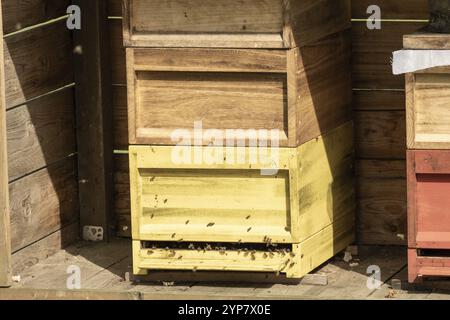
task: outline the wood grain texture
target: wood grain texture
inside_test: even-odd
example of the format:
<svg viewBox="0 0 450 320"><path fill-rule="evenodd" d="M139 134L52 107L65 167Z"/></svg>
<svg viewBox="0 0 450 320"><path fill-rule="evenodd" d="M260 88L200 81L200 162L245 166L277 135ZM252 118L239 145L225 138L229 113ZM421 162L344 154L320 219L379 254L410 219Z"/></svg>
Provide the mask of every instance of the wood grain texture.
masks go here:
<svg viewBox="0 0 450 320"><path fill-rule="evenodd" d="M408 34L403 37L403 44L405 49L416 49L421 50L419 49L438 50L450 50L450 35L446 34L435 34L422 31L421 32L417 32L413 34Z"/></svg>
<svg viewBox="0 0 450 320"><path fill-rule="evenodd" d="M319 40L313 44L303 47L298 50L296 73L297 73L297 90L292 94L297 95L296 122L297 140L294 146L298 146L326 133L340 125L352 119L352 99L350 67L351 51L351 32L347 30L329 36Z"/></svg>
<svg viewBox="0 0 450 320"><path fill-rule="evenodd" d="M128 101L129 143L134 144L171 145L178 143L171 135L177 129L187 130L192 138L186 138L193 145L199 142L192 142L194 122L202 121L204 129L254 129L279 130L281 140L279 145L295 147L326 133L349 120L351 112L351 81L348 71L350 64L350 39L349 32L342 32L322 39L313 44L289 51L267 50L191 49L127 49L128 83ZM207 145L211 142L203 139L200 143Z"/></svg>
<svg viewBox="0 0 450 320"><path fill-rule="evenodd" d="M358 111L405 111L405 90L354 90L353 95L353 110Z"/></svg>
<svg viewBox="0 0 450 320"><path fill-rule="evenodd" d="M122 0L108 0L108 15L114 17L122 17Z"/></svg>
<svg viewBox="0 0 450 320"><path fill-rule="evenodd" d="M73 70L71 58L73 49L70 31L65 27L65 20L57 23L34 29L30 31L14 35L5 39L5 67L6 89L6 103L8 109L24 103L29 100L72 83L73 83Z"/></svg>
<svg viewBox="0 0 450 320"><path fill-rule="evenodd" d="M101 0L95 1L85 0L74 1L84 13L84 27L74 32L74 45L82 47L82 54L75 55L76 104L77 124L78 176L79 180L80 222L81 227L88 226L103 227L105 240L107 240L111 230L113 186L113 175L112 171L113 161L113 137L112 128L113 120L111 104L111 77L108 51L109 43L109 37L107 33L107 0Z"/></svg>
<svg viewBox="0 0 450 320"><path fill-rule="evenodd" d="M117 150L127 150L128 148L129 135L128 128L128 121L127 98L127 86L112 86L112 96L113 118L113 135L114 133L113 142L114 148Z"/></svg>
<svg viewBox="0 0 450 320"><path fill-rule="evenodd" d="M293 244L288 255L282 253L259 250L248 253L230 250L226 251L216 250L204 251L192 250L142 249L140 241L133 241L133 247L134 275L145 275L149 272L156 271L187 270L233 272L267 272L285 275L289 279L299 279L318 267L331 257L344 250L346 246L354 240L354 236L352 226L354 222L353 215L348 215L337 220L331 225L325 228L299 244Z"/></svg>
<svg viewBox="0 0 450 320"><path fill-rule="evenodd" d="M392 76L390 59L393 51L402 49L403 35L413 33L426 26L427 21L414 21L428 19L428 0L397 1L393 0L360 0L352 2L352 19L365 19L370 16L365 12L370 5L378 5L381 9L381 30L368 30L365 21L353 21L352 38L353 51L352 56L352 72L354 93L353 108L356 112L356 128L358 207L357 219L358 243L369 244L404 245L406 241L406 178L405 151L406 147L405 130L405 97L404 76Z"/></svg>
<svg viewBox="0 0 450 320"><path fill-rule="evenodd" d="M134 240L181 242L196 242L265 243L269 237L273 243L301 243L328 228L334 230L334 223L340 220L346 221L341 230L345 234L342 241L348 244L351 240L348 232L353 228L354 196L352 176L353 151L352 144L352 124L348 123L317 139L296 148L281 148L277 174L270 176L261 175L260 169L266 168L263 164L230 163L205 165L191 163L173 164L172 157L173 147L130 146L132 228ZM309 271L315 267L318 260L331 257L335 252L328 247L331 242L337 241L342 233L326 231L324 235L327 239L322 248L324 252L315 257L311 253ZM137 246L135 253L135 272L141 273L148 269L161 269L171 268L152 261L148 264L139 265L143 259ZM218 269L218 263L203 266L209 270ZM243 270L252 271L256 266L245 265ZM188 261L185 267L193 269L193 261ZM175 262L172 267L176 269L183 266ZM203 151L196 147L189 151ZM244 149L248 160L248 149Z"/></svg>
<svg viewBox="0 0 450 320"><path fill-rule="evenodd" d="M293 48L305 45L331 34L347 29L350 22L350 0L326 0L316 1L312 0L296 1L285 0L229 1L202 1L196 0L176 1L123 0L124 42L127 47L202 47L241 48ZM239 10L234 9L239 6Z"/></svg>
<svg viewBox="0 0 450 320"><path fill-rule="evenodd" d="M126 85L126 57L125 49L123 45L122 21L114 19L115 20L108 20L108 30L110 45L109 49L110 53L111 69L111 78L112 84L119 85Z"/></svg>
<svg viewBox="0 0 450 320"><path fill-rule="evenodd" d="M130 192L129 158L128 155L115 155L114 162L114 209L116 221L116 234L120 237L131 237L131 215Z"/></svg>
<svg viewBox="0 0 450 320"><path fill-rule="evenodd" d="M408 104L407 133L408 148L413 149L450 149L450 73L433 73L433 70L426 73L419 73L407 76L407 100Z"/></svg>
<svg viewBox="0 0 450 320"><path fill-rule="evenodd" d="M76 152L75 123L75 113L73 89L66 89L66 90L43 97L32 101L25 105L7 111L8 160L9 168L9 180L15 180L27 174L59 161Z"/></svg>
<svg viewBox="0 0 450 320"><path fill-rule="evenodd" d="M358 243L362 243L370 245L406 245L407 226L406 215L407 210L406 191L406 179L388 179L380 177L378 178L359 178L357 185L358 213L357 218L357 235Z"/></svg>
<svg viewBox="0 0 450 320"><path fill-rule="evenodd" d="M447 209L449 205L447 195L450 189L450 152L445 150L428 150L424 151L410 150L408 153L408 209L409 231L410 238L408 246L412 249L450 249L450 223Z"/></svg>
<svg viewBox="0 0 450 320"><path fill-rule="evenodd" d="M70 158L47 168L40 170L35 173L10 184L10 200L11 222L12 247L13 253L31 244L40 240L52 233L73 222L78 220L77 181L75 176L76 168L76 158Z"/></svg>
<svg viewBox="0 0 450 320"><path fill-rule="evenodd" d="M381 30L369 30L364 22L354 22L352 26L352 44L353 50L352 65L353 84L354 88L373 89L404 89L404 75L392 75L391 59L393 51L402 49L402 38L404 34L412 33L423 27L426 23L418 22L403 23L387 22L383 22Z"/></svg>
<svg viewBox="0 0 450 320"><path fill-rule="evenodd" d="M79 222L74 222L47 236L39 241L32 244L19 251L15 252L12 257L12 269L14 275L21 275L26 269L43 261L61 250L74 243L79 239Z"/></svg>
<svg viewBox="0 0 450 320"><path fill-rule="evenodd" d="M356 146L357 157L361 159L384 159L388 160L397 159L405 159L406 141L405 133L406 129L405 112L401 111L387 111L385 112L371 111L365 112L355 112L355 128L357 137Z"/></svg>
<svg viewBox="0 0 450 320"><path fill-rule="evenodd" d="M444 277L446 278L450 276L450 258L447 256L439 256L438 254L434 256L422 256L417 249L408 249L408 279L409 283L422 282L425 277Z"/></svg>
<svg viewBox="0 0 450 320"><path fill-rule="evenodd" d="M389 0L354 0L351 2L352 10L352 18L361 19L368 17L367 8L372 5L376 5L380 7L382 15L382 19L405 19L409 20L414 19L421 20L429 18L428 9L429 11L428 0Z"/></svg>
<svg viewBox="0 0 450 320"><path fill-rule="evenodd" d="M69 0L2 0L2 6L4 15L3 24L5 34L21 30L25 28L57 18L65 15L67 7L71 4Z"/></svg>
<svg viewBox="0 0 450 320"><path fill-rule="evenodd" d="M0 287L11 285L11 278L12 274L11 265L11 238L10 223L9 200L8 177L7 139L6 132L6 116L5 112L6 108L5 93L4 62L3 47L3 40L0 44ZM3 38L2 15L2 10L0 7L0 38Z"/></svg>

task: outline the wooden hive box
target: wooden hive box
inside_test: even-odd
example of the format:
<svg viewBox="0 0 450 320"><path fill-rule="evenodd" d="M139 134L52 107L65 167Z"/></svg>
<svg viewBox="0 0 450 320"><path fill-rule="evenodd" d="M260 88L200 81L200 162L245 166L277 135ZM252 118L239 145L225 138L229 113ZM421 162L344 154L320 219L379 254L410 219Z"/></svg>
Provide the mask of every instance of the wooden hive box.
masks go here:
<svg viewBox="0 0 450 320"><path fill-rule="evenodd" d="M407 74L406 79L407 111L407 143L408 149L450 149L450 67L437 67L413 73ZM405 49L431 50L450 50L450 35L422 33L421 34L409 35L404 37L404 45Z"/></svg>
<svg viewBox="0 0 450 320"><path fill-rule="evenodd" d="M407 157L408 167L408 212L409 278L410 282L416 282L426 276L450 276L450 217L448 213L450 206L450 150L410 150Z"/></svg>
<svg viewBox="0 0 450 320"><path fill-rule="evenodd" d="M306 46L289 50L221 49L127 48L129 144L156 145L176 145L179 139L172 136L175 130L186 130L191 138L190 145L209 144L210 140L194 141L194 123L201 122L203 130L211 129L276 130L280 131L280 147L296 147L341 125L351 119L351 102L352 96L350 70L350 34L348 30L326 37Z"/></svg>
<svg viewBox="0 0 450 320"><path fill-rule="evenodd" d="M448 213L450 188L450 67L444 66L419 71L406 75L407 115L407 136L408 150L407 154L408 216L408 277L410 282L419 282L425 277L450 276L450 217ZM450 50L450 35L423 33L404 36L404 48L414 50Z"/></svg>
<svg viewBox="0 0 450 320"><path fill-rule="evenodd" d="M184 47L257 48L293 48L304 45L328 35L350 27L350 0L171 0L123 0L124 24L124 43L126 47Z"/></svg>
<svg viewBox="0 0 450 320"><path fill-rule="evenodd" d="M286 273L288 277L300 278L343 249L353 241L354 197L352 173L353 155L353 127L350 122L327 134L295 148L278 148L270 151L278 153L275 173L264 176L260 170L268 168L261 162L250 164L250 148L225 148L225 158L221 153L223 149L214 147L187 147L183 149L167 146L130 146L132 228L134 244L134 270L136 274L144 274L149 270L194 270L261 271ZM175 161L173 157L181 151L195 158L195 153L203 155L210 151L225 159L209 164L192 161ZM274 244L289 250L289 254L272 253L267 247ZM213 248L219 243L225 248L218 250L197 250L199 243L208 244ZM243 255L236 245L250 245L252 254ZM240 150L247 160L241 163L230 157ZM189 243L195 243L194 247L189 249Z"/></svg>

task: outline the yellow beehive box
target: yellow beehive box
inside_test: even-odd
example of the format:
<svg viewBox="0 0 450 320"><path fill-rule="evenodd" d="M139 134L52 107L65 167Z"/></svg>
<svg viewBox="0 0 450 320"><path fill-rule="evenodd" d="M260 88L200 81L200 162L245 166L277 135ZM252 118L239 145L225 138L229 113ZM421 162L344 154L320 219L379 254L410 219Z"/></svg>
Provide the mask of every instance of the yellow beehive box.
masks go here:
<svg viewBox="0 0 450 320"><path fill-rule="evenodd" d="M275 148L268 151L277 153L268 166L262 163L241 162L229 159L239 152L247 160L251 159L253 148L187 147L130 146L132 222L135 273L142 274L149 270L187 270L276 271L285 273L292 277L300 277L328 259L353 241L354 194L352 174L353 152L353 128L350 122L324 136L309 142L297 148ZM289 257L275 254L267 261L260 263L265 255L272 255L268 249L273 245L279 245L290 252ZM255 248L252 256L239 255L232 245L266 245ZM223 252L197 250L197 243L210 244L226 243ZM221 156L224 161L202 161L207 153ZM190 161L181 161L177 158L181 151ZM193 243L193 249L182 245Z"/></svg>

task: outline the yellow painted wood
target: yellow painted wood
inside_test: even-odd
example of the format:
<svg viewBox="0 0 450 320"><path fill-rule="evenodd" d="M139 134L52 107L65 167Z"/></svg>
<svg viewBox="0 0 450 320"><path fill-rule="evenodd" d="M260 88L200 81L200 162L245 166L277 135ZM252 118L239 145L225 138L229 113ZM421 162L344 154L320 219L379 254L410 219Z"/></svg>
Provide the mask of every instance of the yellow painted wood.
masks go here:
<svg viewBox="0 0 450 320"><path fill-rule="evenodd" d="M293 274L289 274L286 276L293 278L301 278L346 248L349 244L353 243L355 239L354 226L354 214L352 213L337 220L333 223L308 239L299 244L298 252L300 253L301 259L300 266L296 269L295 269Z"/></svg>
<svg viewBox="0 0 450 320"><path fill-rule="evenodd" d="M226 251L212 250L208 251L190 250L141 249L138 254L138 258L137 265L139 269L148 270L178 270L211 271L215 270L224 271L245 271L270 272L291 273L294 268L299 265L300 257L297 252L287 253L282 253L263 251Z"/></svg>
<svg viewBox="0 0 450 320"><path fill-rule="evenodd" d="M132 230L134 239L152 241L196 241L264 243L269 237L273 243L299 243L329 225L336 219L354 211L354 197L352 175L353 136L352 124L348 123L324 136L307 143L299 148L281 148L276 150L280 153L279 172L273 176L263 176L260 170L267 166L260 164L216 164L212 165L191 163L181 164L174 161L173 156L178 154L173 147L130 146L131 194L133 222ZM192 154L204 152L209 148L194 147L186 149ZM250 149L244 147L241 151L249 157ZM218 152L219 148L210 148Z"/></svg>
<svg viewBox="0 0 450 320"><path fill-rule="evenodd" d="M134 250L135 272L142 273L146 270L190 270L194 268L202 270L253 271L281 272L295 278L303 276L353 242L355 198L353 186L353 123L348 123L297 148L279 148L278 172L274 175L263 176L261 170L266 168L264 164L228 163L225 155L223 164L190 163L186 164L175 162L173 156L179 154L175 147L130 146L130 166L132 213L132 234L135 241ZM294 251L302 250L306 260L299 262L299 267L289 270L279 267L287 260L266 261L242 259L236 252L226 255L210 252L203 253L178 251L165 257L164 250L150 256L140 249L140 241L164 242L243 243L263 244L269 242L291 244ZM209 149L198 147L191 147L184 150L194 158L194 154ZM250 155L250 148L240 148L248 160ZM239 148L229 148L224 153L235 151ZM214 152L219 152L219 148L211 148Z"/></svg>
<svg viewBox="0 0 450 320"><path fill-rule="evenodd" d="M299 244L292 244L291 253L282 252L221 250L188 250L159 248L153 249L142 249L139 241L133 241L134 273L138 275L144 275L153 270L228 271L265 272L283 273L288 278L301 278L343 250L354 241L354 214L349 214L339 219L329 226Z"/></svg>
<svg viewBox="0 0 450 320"><path fill-rule="evenodd" d="M354 212L355 206L354 180L352 175L354 158L353 143L353 131L352 124L348 123L326 135L303 145L297 149L298 171L298 192L299 216L298 221L299 229L298 234L295 238L295 242L301 242L326 227L339 218Z"/></svg>

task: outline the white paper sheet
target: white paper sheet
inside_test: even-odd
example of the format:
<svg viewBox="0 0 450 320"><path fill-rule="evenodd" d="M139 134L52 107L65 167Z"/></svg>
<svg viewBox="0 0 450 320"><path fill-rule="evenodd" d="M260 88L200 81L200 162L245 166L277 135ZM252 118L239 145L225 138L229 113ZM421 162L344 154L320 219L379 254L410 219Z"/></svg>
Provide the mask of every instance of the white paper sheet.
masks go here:
<svg viewBox="0 0 450 320"><path fill-rule="evenodd" d="M450 66L450 50L401 50L393 52L393 74L396 75L408 73L426 69L435 67L446 66Z"/></svg>

